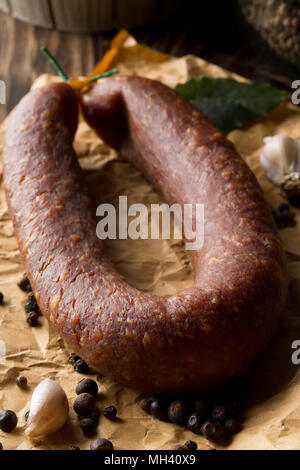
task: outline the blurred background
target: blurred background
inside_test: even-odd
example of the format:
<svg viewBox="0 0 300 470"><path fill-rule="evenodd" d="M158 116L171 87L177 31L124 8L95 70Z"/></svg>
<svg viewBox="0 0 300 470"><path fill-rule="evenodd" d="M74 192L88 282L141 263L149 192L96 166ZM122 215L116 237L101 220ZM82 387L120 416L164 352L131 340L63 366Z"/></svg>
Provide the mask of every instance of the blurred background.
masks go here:
<svg viewBox="0 0 300 470"><path fill-rule="evenodd" d="M161 51L177 56L188 54L194 54L254 80L271 83L281 88L290 89L291 79L300 78L300 0L146 0L0 0L0 54L1 60L0 79L5 81L7 89L7 104L0 107L0 121L29 89L33 80L42 73L54 73L52 67L40 51L40 45L46 45L68 74L70 76L84 75L90 73L95 63L99 61L109 47L109 42L120 28L126 27L137 40Z"/></svg>

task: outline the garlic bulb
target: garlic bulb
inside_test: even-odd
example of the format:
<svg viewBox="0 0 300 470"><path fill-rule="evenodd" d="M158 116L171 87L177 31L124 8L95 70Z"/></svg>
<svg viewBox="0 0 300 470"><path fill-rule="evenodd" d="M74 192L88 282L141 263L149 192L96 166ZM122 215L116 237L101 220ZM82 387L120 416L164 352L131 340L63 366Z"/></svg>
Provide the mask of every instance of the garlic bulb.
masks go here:
<svg viewBox="0 0 300 470"><path fill-rule="evenodd" d="M300 194L300 140L294 139L282 134L279 134L272 137L266 137L264 140L265 145L260 156L260 162L266 176L272 183L281 188L283 194L287 197L296 194Z"/></svg>
<svg viewBox="0 0 300 470"><path fill-rule="evenodd" d="M52 380L47 378L40 383L35 389L32 396L28 420L25 429L25 434L32 439L43 439L47 434L52 434L61 428L66 423L69 412L69 407L67 397L64 391L58 383Z"/></svg>

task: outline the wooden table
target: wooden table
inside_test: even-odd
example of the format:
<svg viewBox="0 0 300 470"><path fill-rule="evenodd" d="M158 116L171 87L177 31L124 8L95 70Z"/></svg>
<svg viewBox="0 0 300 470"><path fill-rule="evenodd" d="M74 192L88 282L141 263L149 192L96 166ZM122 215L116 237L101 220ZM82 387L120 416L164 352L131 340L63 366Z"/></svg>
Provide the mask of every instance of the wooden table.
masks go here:
<svg viewBox="0 0 300 470"><path fill-rule="evenodd" d="M200 10L193 13L186 8L178 14L169 19L144 28L130 31L138 41L164 52L179 56L190 53L198 55L225 68L229 69L255 80L272 83L285 88L290 88L290 79L280 72L262 56L247 45L237 27L235 19L230 10L220 5L217 16L213 10L204 13ZM0 54L1 60L0 79L5 81L7 89L7 105L0 105L0 122L29 89L34 79L42 73L54 73L52 68L40 51L40 46L46 45L70 76L85 75L91 71L95 63L99 61L109 46L109 42L116 32L101 34L85 35L65 33L38 28L13 19L4 13L0 13ZM227 4L227 2L218 2L218 4Z"/></svg>

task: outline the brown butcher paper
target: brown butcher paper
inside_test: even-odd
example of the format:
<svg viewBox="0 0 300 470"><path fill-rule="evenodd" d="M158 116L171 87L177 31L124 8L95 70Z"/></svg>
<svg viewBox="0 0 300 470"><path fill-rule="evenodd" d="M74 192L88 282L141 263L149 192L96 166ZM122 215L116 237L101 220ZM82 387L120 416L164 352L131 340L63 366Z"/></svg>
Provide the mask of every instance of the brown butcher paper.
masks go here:
<svg viewBox="0 0 300 470"><path fill-rule="evenodd" d="M25 322L24 306L27 296L16 285L24 271L1 183L0 196L0 290L4 293L5 303L0 309L0 409L13 409L18 415L18 426L10 435L0 431L0 441L5 449L66 449L71 443L88 450L91 439L84 436L72 407L75 396L75 386L82 377L68 363L69 350L43 317L39 326L32 328ZM300 210L294 209L298 223L296 227L282 229L280 233L286 248L289 266L290 288L287 311L283 316L277 335L269 348L249 373L254 389L253 405L247 409L242 431L234 437L225 449L300 449L300 369L292 363L292 342L300 338L300 295L299 290L300 268ZM199 449L222 448L179 426L159 421L146 414L138 405L140 394L103 377L99 382L100 398L97 405L100 410L106 405L116 405L120 421L113 422L101 417L96 434L112 441L116 449L167 449L191 439L196 441ZM104 241L109 253L119 272L135 287L161 295L170 295L192 285L192 271L188 254L181 240L128 240ZM128 163L119 159L116 153L101 142L84 122L80 122L75 141L75 148L96 204L105 203L117 203L119 195L128 195L128 204L137 203L149 204L162 201L140 173ZM119 51L113 64L123 74L136 74L158 80L172 87L193 77L232 77L240 80L244 79L192 55L174 58L145 47L129 36ZM282 133L300 139L300 110L290 103L284 103L270 114L241 129L230 132L229 136L258 178L268 200L274 208L283 200L263 176L259 161L264 136ZM64 428L42 442L34 444L24 436L25 413L29 408L31 395L35 386L47 376L55 380L65 389L70 405L70 417ZM28 388L22 391L14 382L20 373L28 378ZM58 79L44 74L33 85L40 86ZM0 126L0 156L6 124L6 121Z"/></svg>

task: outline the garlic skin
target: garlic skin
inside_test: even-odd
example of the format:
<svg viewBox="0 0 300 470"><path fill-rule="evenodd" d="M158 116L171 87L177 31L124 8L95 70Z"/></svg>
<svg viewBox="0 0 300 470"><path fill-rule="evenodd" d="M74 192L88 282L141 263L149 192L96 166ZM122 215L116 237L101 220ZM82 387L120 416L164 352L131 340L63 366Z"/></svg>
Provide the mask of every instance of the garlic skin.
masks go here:
<svg viewBox="0 0 300 470"><path fill-rule="evenodd" d="M25 427L25 434L30 438L36 440L41 440L49 434L52 434L59 430L67 421L69 413L69 406L67 397L64 391L58 383L48 378L40 383L35 389L32 396L28 420Z"/></svg>
<svg viewBox="0 0 300 470"><path fill-rule="evenodd" d="M260 156L261 165L267 178L274 184L280 187L284 195L288 197L293 194L300 194L300 141L281 134L273 136L264 138L265 145Z"/></svg>

